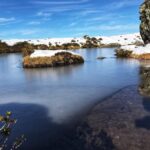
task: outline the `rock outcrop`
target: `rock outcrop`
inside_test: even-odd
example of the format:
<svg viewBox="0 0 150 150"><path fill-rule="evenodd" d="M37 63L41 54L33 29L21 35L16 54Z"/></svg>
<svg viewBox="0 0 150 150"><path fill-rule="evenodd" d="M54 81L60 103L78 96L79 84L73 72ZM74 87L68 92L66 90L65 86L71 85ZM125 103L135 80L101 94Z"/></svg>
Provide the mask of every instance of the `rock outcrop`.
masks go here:
<svg viewBox="0 0 150 150"><path fill-rule="evenodd" d="M140 29L141 36L145 44L146 44L150 43L150 0L145 0L143 4L141 5L140 10L140 18L141 22Z"/></svg>

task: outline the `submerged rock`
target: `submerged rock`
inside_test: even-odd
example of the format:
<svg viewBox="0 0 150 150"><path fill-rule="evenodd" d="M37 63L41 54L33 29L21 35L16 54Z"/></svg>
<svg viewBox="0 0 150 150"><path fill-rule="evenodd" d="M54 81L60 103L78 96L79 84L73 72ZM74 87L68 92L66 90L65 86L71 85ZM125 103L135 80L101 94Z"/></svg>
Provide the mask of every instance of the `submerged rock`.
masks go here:
<svg viewBox="0 0 150 150"><path fill-rule="evenodd" d="M85 119L83 123L80 128L81 133L80 134L79 139L83 139L81 140L86 142L84 143L87 148L86 150L142 150L149 150L150 148L150 141L149 143L150 137L150 100L147 98L142 97L137 91L137 87L135 86L130 86L128 87L123 89L118 92L104 101L100 102L88 115Z"/></svg>
<svg viewBox="0 0 150 150"><path fill-rule="evenodd" d="M141 36L145 44L146 44L150 43L150 0L145 0L145 2L141 5L140 10L140 18L141 22L140 29Z"/></svg>
<svg viewBox="0 0 150 150"><path fill-rule="evenodd" d="M142 95L150 96L150 65L142 65L140 69L140 83L139 90Z"/></svg>
<svg viewBox="0 0 150 150"><path fill-rule="evenodd" d="M26 68L36 68L49 67L66 66L66 65L79 64L84 63L84 58L83 60L82 56L74 54L70 52L65 52L61 51L63 52L54 53L54 55L50 56L42 56L34 57L28 56L24 57L23 62L23 67Z"/></svg>
<svg viewBox="0 0 150 150"><path fill-rule="evenodd" d="M100 60L106 59L106 57L101 56L99 57L96 58Z"/></svg>

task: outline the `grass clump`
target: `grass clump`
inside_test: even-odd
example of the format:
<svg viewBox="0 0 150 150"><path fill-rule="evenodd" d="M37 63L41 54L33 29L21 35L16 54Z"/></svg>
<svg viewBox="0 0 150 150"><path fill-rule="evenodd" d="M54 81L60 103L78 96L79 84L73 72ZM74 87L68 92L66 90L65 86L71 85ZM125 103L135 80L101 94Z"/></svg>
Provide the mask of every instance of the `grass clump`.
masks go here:
<svg viewBox="0 0 150 150"><path fill-rule="evenodd" d="M120 48L115 50L115 54L117 57L118 58L131 58L132 56L132 51L121 49Z"/></svg>
<svg viewBox="0 0 150 150"><path fill-rule="evenodd" d="M64 66L73 64L77 64L84 63L84 59L80 56L78 55L74 55L70 53L66 52L62 52L58 53L51 57L35 57L33 58L29 56L24 57L23 63L23 67L26 68L35 68L50 67Z"/></svg>

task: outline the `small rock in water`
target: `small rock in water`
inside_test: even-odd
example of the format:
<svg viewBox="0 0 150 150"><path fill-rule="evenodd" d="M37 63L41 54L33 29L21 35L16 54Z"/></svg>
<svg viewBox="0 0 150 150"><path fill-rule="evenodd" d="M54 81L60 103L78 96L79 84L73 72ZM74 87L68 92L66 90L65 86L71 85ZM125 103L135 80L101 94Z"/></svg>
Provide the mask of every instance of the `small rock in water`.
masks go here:
<svg viewBox="0 0 150 150"><path fill-rule="evenodd" d="M99 57L96 59L102 60L106 58L107 57Z"/></svg>

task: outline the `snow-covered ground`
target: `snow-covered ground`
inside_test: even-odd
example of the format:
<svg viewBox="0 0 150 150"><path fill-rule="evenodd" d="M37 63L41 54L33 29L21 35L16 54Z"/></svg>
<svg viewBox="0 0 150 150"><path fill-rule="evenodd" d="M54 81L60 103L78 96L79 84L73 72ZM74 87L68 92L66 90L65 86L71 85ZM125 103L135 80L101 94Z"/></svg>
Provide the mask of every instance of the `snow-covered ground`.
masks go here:
<svg viewBox="0 0 150 150"><path fill-rule="evenodd" d="M30 56L31 58L40 57L49 57L53 56L58 53L62 52L66 52L69 53L67 52L69 51L61 50L35 50ZM73 53L75 52L69 52L70 53L74 55L80 55L75 53Z"/></svg>
<svg viewBox="0 0 150 150"><path fill-rule="evenodd" d="M110 36L104 36L100 38L104 39L102 41L102 43L107 44L113 43L117 43L121 45L125 45L134 44L136 42L142 42L142 41L141 37L139 33L135 33L133 34L120 35L112 36L108 37Z"/></svg>
<svg viewBox="0 0 150 150"><path fill-rule="evenodd" d="M50 43L54 46L57 44L60 45L67 43L71 43L72 40L74 40L78 43L81 44L79 43L84 43L85 41L85 39L83 38L49 38L45 39L34 39L30 40L26 39L18 39L6 40L2 40L5 42L9 45L11 46L18 42L22 42L26 41L30 43L32 43L36 45L40 44L44 44L48 46Z"/></svg>
<svg viewBox="0 0 150 150"><path fill-rule="evenodd" d="M121 46L121 49L125 50L132 51L132 54L139 55L146 54L150 54L150 44L145 45L147 46L137 46L133 45Z"/></svg>
<svg viewBox="0 0 150 150"><path fill-rule="evenodd" d="M119 35L111 36L99 36L95 37L98 39L102 39L101 42L101 43L106 45L114 43L120 44L121 45L121 49L125 50L129 50L133 52L132 54L136 54L138 55L148 53L150 53L150 44L145 46L136 46L135 42L136 43L143 43L142 39L139 33L136 33L132 34ZM17 42L21 42L26 41L30 43L32 43L36 45L38 44L42 44L49 45L51 42L51 45L56 46L56 44L61 45L67 43L71 43L72 41L72 40L81 45L81 43L85 43L86 41L87 40L82 37L80 38L56 38L38 39L34 39L30 40L24 39L18 39L6 40L2 40L5 42L9 45L11 46L17 43ZM50 57L54 55L59 52L66 52L63 50L51 51L47 50L44 51L40 50L35 50L35 51L32 55L31 53L31 57L42 57L48 56Z"/></svg>
<svg viewBox="0 0 150 150"><path fill-rule="evenodd" d="M74 41L79 44L84 43L85 43L86 40L82 37L80 38L55 38L39 39L34 39L30 40L24 39L19 40L21 39L4 40L3 41L7 43L7 44L11 46L18 42L21 42L26 41L30 43L32 43L36 45L38 44L42 44L49 45L49 43L50 43L55 46L56 44L56 43L60 45L64 44L65 43L71 43L72 40L76 40ZM133 34L120 35L112 36L98 36L95 38L102 38L102 44L119 43L117 44L126 45L133 44L138 41L138 42L142 42L142 41L141 37L139 33L135 33Z"/></svg>

